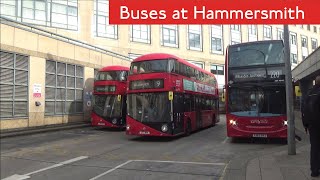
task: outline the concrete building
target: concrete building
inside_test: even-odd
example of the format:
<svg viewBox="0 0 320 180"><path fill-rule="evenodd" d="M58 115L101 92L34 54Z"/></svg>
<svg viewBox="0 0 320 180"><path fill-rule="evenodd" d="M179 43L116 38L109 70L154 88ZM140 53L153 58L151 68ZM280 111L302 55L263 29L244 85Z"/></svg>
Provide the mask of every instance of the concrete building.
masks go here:
<svg viewBox="0 0 320 180"><path fill-rule="evenodd" d="M217 75L220 89L224 84L224 56L226 47L230 44L267 39L281 39L283 35L283 26L279 25L132 25L108 25L108 0L90 0L86 1L74 0L0 0L1 10L1 57L0 65L1 73L0 78L1 104L0 121L1 129L19 128L52 124L66 123L76 121L89 121L90 105L93 79L96 70L104 66L115 64L130 65L130 59L146 53L157 52L164 52L174 54L187 60ZM301 62L319 46L320 36L320 25L290 25L290 33L292 68Z"/></svg>

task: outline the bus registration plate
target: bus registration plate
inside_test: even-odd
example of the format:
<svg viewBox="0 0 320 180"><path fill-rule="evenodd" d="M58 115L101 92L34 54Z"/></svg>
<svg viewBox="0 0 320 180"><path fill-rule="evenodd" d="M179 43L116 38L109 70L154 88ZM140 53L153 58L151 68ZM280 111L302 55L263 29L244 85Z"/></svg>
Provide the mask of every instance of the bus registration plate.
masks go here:
<svg viewBox="0 0 320 180"><path fill-rule="evenodd" d="M267 134L253 134L253 137L266 138L267 138Z"/></svg>

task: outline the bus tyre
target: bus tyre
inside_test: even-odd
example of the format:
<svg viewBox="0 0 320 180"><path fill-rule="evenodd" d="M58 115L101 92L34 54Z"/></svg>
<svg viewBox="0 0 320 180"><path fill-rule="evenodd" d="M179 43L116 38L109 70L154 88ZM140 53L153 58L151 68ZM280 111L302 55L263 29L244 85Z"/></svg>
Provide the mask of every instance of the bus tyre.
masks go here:
<svg viewBox="0 0 320 180"><path fill-rule="evenodd" d="M216 124L216 117L214 116L213 115L211 127L214 127Z"/></svg>
<svg viewBox="0 0 320 180"><path fill-rule="evenodd" d="M189 136L191 132L191 126L190 119L187 123L187 125L185 131L185 136Z"/></svg>

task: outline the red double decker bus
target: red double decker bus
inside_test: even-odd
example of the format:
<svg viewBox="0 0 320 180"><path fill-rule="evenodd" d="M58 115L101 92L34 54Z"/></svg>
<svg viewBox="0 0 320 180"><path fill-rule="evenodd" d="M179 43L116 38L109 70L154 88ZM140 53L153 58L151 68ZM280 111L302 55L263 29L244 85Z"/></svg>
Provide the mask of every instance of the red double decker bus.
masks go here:
<svg viewBox="0 0 320 180"><path fill-rule="evenodd" d="M162 53L153 53L138 57L131 63L130 72L128 76L127 120L126 135L149 136L176 136L184 134L188 135L193 131L206 127L213 126L219 121L218 114L218 89L216 79L214 75L180 58L173 55Z"/></svg>
<svg viewBox="0 0 320 180"><path fill-rule="evenodd" d="M127 82L127 78L129 70L129 67L117 66L108 66L100 69L95 78L94 84L93 101L93 108L91 116L91 122L92 126L99 126L120 128L125 127L126 123L126 98Z"/></svg>
<svg viewBox="0 0 320 180"><path fill-rule="evenodd" d="M248 137L271 138L287 138L286 98L285 79L284 46L282 40L269 40L267 41L258 41L238 44L228 46L226 56L226 60L225 64L226 74L225 88L226 96L225 98L226 106L227 137Z"/></svg>

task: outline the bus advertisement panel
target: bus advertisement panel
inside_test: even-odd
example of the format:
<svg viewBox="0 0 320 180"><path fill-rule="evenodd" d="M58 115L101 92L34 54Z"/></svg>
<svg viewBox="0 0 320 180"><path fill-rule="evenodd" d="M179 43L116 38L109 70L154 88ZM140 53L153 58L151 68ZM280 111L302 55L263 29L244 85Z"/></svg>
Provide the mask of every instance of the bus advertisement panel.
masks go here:
<svg viewBox="0 0 320 180"><path fill-rule="evenodd" d="M125 127L126 123L126 100L127 80L127 76L129 71L129 67L117 66L108 66L99 70L95 78L94 84L93 101L93 109L91 115L91 122L92 126L96 126L111 127L120 128Z"/></svg>
<svg viewBox="0 0 320 180"><path fill-rule="evenodd" d="M131 64L128 80L127 112L127 125L126 132L128 135L147 136L175 136L184 134L188 135L193 131L206 127L213 126L219 121L218 116L218 94L217 83L214 75L184 60L173 55L161 53L154 53L141 56L134 60Z"/></svg>
<svg viewBox="0 0 320 180"><path fill-rule="evenodd" d="M227 47L226 62L226 84L225 89L226 95L225 99L226 103L227 137L250 137L273 138L287 138L286 98L285 83L285 79L284 46L282 40L271 40L267 41L260 41L231 45Z"/></svg>

